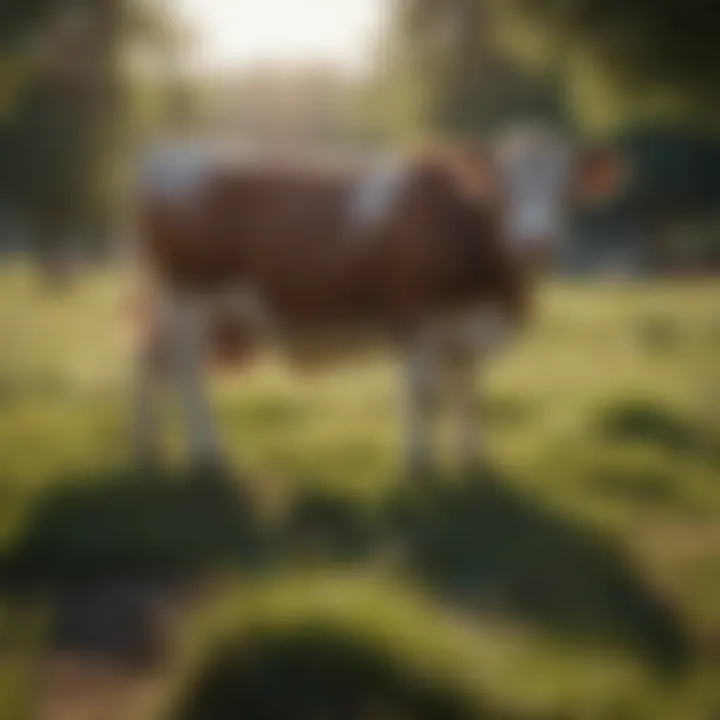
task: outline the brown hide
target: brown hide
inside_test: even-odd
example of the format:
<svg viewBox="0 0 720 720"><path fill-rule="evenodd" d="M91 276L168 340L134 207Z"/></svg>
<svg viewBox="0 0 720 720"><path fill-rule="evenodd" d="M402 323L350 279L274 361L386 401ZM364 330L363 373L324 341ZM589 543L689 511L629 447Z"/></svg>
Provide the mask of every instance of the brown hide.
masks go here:
<svg viewBox="0 0 720 720"><path fill-rule="evenodd" d="M287 168L241 167L215 172L181 201L148 197L141 211L143 253L152 271L162 283L184 292L213 292L241 286L253 288L275 325L293 331L349 330L356 326L377 326L389 333L407 332L428 317L488 301L498 304L514 321L521 320L525 307L525 289L522 277L500 234L498 196L481 169L461 153L428 156L414 161L388 216L375 226L364 226L353 221L349 212L355 179L351 173ZM247 346L241 327L219 317L215 329L216 346Z"/></svg>

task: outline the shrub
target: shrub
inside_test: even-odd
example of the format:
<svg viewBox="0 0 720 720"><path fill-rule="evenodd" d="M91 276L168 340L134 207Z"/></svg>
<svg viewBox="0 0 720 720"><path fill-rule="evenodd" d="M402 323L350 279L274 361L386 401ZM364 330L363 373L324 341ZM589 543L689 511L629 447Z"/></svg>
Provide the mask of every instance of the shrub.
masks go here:
<svg viewBox="0 0 720 720"><path fill-rule="evenodd" d="M256 592L251 588L210 608L206 619L198 622L196 642L189 642L184 667L179 671L164 720L229 720L237 718L296 719L445 718L449 720L469 718L514 718L514 714L495 708L490 712L474 683L468 683L469 670L477 671L461 646L454 644L458 636L443 620L421 610L411 597L405 604L392 595L374 594L365 583L329 581L326 575L315 582L279 583Z"/></svg>
<svg viewBox="0 0 720 720"><path fill-rule="evenodd" d="M650 399L626 399L609 405L599 411L598 422L600 434L611 440L624 441L643 441L663 446L674 451L691 451L697 449L699 433L691 421L665 406Z"/></svg>

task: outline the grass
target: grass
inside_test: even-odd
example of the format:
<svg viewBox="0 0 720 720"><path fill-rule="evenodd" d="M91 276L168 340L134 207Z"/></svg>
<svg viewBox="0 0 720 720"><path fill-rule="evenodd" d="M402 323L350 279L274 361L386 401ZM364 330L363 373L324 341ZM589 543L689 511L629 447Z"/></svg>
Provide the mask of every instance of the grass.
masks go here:
<svg viewBox="0 0 720 720"><path fill-rule="evenodd" d="M172 427L167 439L172 465L162 477L138 477L127 468L128 345L117 279L93 276L68 295L45 295L22 267L0 273L0 579L10 617L18 599L51 598L71 588L127 577L166 577L210 572L240 576L255 589L230 590L223 615L236 628L262 628L267 606L296 619L313 615L328 597L348 596L346 612L362 614L363 659L383 627L387 643L399 634L406 658L435 655L438 662L422 671L444 683L448 668L482 696L482 707L505 708L507 717L707 720L720 710L720 692L713 681L720 663L720 381L717 334L720 291L709 284L557 284L543 290L536 325L481 376L488 396L488 437L493 477L465 483L449 475L445 486L425 496L404 486L399 460L397 368L382 359L331 367L321 373L289 371L269 360L253 372L218 378L213 387L224 434L244 492L219 495L182 473L181 435ZM1 647L0 666L16 677L29 655ZM285 644L253 636L258 658L285 656ZM286 650L293 658L303 644L289 634ZM462 649L436 649L450 633ZM253 512L257 498L267 514Z"/></svg>

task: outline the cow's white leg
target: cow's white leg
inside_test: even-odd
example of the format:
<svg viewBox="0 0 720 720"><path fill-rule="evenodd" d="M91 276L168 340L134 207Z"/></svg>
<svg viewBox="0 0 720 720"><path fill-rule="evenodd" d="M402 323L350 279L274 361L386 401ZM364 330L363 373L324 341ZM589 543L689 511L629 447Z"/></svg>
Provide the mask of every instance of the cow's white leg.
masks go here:
<svg viewBox="0 0 720 720"><path fill-rule="evenodd" d="M192 462L197 468L217 470L222 467L223 459L219 440L212 415L210 403L203 383L202 368L206 345L209 307L203 299L191 297L181 297L174 300L171 315L170 331L171 337L170 341L172 369L177 383L178 402L187 430Z"/></svg>
<svg viewBox="0 0 720 720"><path fill-rule="evenodd" d="M150 308L154 319L149 323L145 317L141 326L141 333L137 339L133 370L133 386L132 390L133 410L132 436L135 459L141 469L156 469L160 459L160 419L159 415L161 395L164 388L165 372L169 356L167 342L167 321L166 308L162 302Z"/></svg>
<svg viewBox="0 0 720 720"><path fill-rule="evenodd" d="M148 345L142 345L136 356L133 380L134 384L133 393L133 447L137 463L144 469L155 469L159 461L160 432L158 410L160 387L160 371L152 347Z"/></svg>
<svg viewBox="0 0 720 720"><path fill-rule="evenodd" d="M427 481L434 473L433 440L433 417L437 402L438 369L436 348L430 342L419 340L410 344L405 358L404 369L406 384L406 462L411 477Z"/></svg>
<svg viewBox="0 0 720 720"><path fill-rule="evenodd" d="M472 473L487 464L487 447L485 426L483 388L478 388L476 381L478 370L483 368L491 356L503 346L508 338L509 328L502 316L494 312L487 312L460 325L456 337L450 341L451 350L448 368L450 401L456 419L456 445L457 459L463 469Z"/></svg>
<svg viewBox="0 0 720 720"><path fill-rule="evenodd" d="M454 426L455 459L462 470L472 472L484 462L486 455L486 443L482 397L478 390L476 379L483 355L469 349L451 360L447 369L447 386L449 394L449 404L454 416Z"/></svg>

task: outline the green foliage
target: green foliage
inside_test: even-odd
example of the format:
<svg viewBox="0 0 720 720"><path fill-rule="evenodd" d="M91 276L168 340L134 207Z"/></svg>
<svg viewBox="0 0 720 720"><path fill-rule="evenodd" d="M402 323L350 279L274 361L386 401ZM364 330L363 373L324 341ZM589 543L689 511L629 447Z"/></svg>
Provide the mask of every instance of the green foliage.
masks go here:
<svg viewBox="0 0 720 720"><path fill-rule="evenodd" d="M535 54L543 51L570 86L570 91L580 102L582 115L591 122L592 114L613 105L618 116L606 116L609 121L652 116L668 119L684 116L703 120L717 126L718 104L716 89L720 73L720 55L714 26L715 14L712 4L699 0L684 3L677 0L638 0L611 2L604 0L552 0L542 3L531 0L499 0L508 21L523 26L525 36L535 48ZM585 86L594 82L598 93L596 101L592 102Z"/></svg>
<svg viewBox="0 0 720 720"><path fill-rule="evenodd" d="M97 229L107 224L116 207L119 187L120 158L134 129L130 126L135 120L123 71L127 53L152 46L164 57L177 50L180 34L174 23L165 20L166 8L152 0L82 0L73 4L38 1L18 4L9 25L0 24L7 35L7 49L0 56L0 202L5 210L23 222L40 257L49 257L62 250L71 237L98 242Z"/></svg>
<svg viewBox="0 0 720 720"><path fill-rule="evenodd" d="M497 41L498 25L492 2L469 2L465 0L442 0L430 3L423 0L402 0L396 4L395 18L387 45L392 49L384 67L388 75L381 78L380 106L388 102L388 115L397 118L417 132L418 127L426 132L476 135L491 131L507 121L532 116L556 118L561 114L560 101L554 86L545 79L524 70L510 60Z"/></svg>
<svg viewBox="0 0 720 720"><path fill-rule="evenodd" d="M514 718L521 714L486 709L479 688L463 682L457 664L468 664L468 648L458 641L458 633L412 597L405 598L393 588L354 578L327 578L298 582L273 583L265 587L245 586L207 608L195 633L199 640L177 682L176 698L167 720L217 720L237 716L276 718L313 718L317 716L371 718L382 712L390 717L435 718Z"/></svg>
<svg viewBox="0 0 720 720"><path fill-rule="evenodd" d="M656 125L629 128L617 134L617 143L630 160L633 177L632 185L622 199L624 212L643 218L690 217L707 216L716 212L717 199L720 195L720 140L712 134L680 127L665 127Z"/></svg>
<svg viewBox="0 0 720 720"><path fill-rule="evenodd" d="M0 190L5 206L21 218L32 229L37 251L42 255L52 254L70 235L80 233L104 201L102 180L106 175L111 126L117 99L116 53L122 30L122 0L104 0L100 2L75 3L72 7L52 3L28 25L19 26L15 41L21 52L32 54L32 70L17 87L11 110L0 129L3 160Z"/></svg>
<svg viewBox="0 0 720 720"><path fill-rule="evenodd" d="M717 131L719 103L716 88L720 78L720 51L714 34L714 6L701 0L691 2L640 0L609 2L602 0L485 0L476 3L465 0L398 0L393 32L387 44L391 49L386 80L388 114L398 116L397 104L404 108L404 115L430 131L483 132L516 117L539 116L562 120L568 111L588 133L602 133L625 126L663 122L695 125Z"/></svg>
<svg viewBox="0 0 720 720"><path fill-rule="evenodd" d="M691 452L696 450L702 435L699 429L693 426L692 421L668 410L664 405L649 399L628 399L622 402L614 403L599 414L599 429L602 434L618 441L628 441L657 443L667 449L682 452Z"/></svg>

